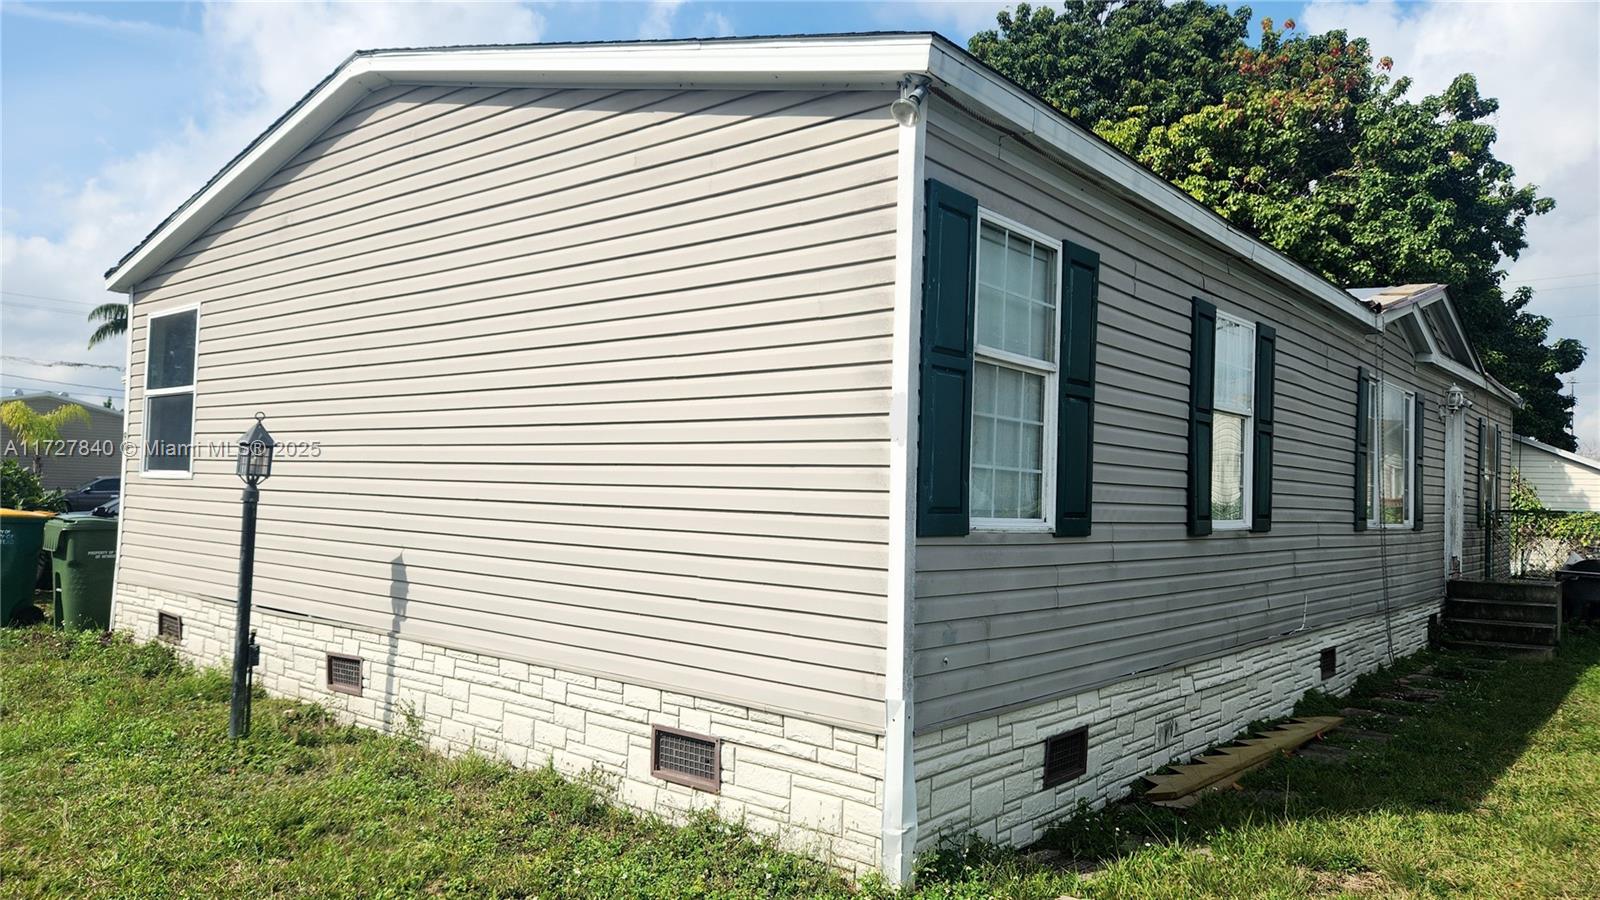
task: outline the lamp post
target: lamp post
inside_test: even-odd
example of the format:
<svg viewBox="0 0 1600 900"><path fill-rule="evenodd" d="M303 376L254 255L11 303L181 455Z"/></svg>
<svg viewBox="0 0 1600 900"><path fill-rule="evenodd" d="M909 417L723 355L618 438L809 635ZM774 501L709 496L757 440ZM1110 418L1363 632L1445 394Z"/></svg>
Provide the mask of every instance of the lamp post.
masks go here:
<svg viewBox="0 0 1600 900"><path fill-rule="evenodd" d="M236 740L249 734L251 672L257 661L257 650L250 624L254 548L260 483L270 476L275 441L263 425L264 413L257 412L255 423L239 442L236 472L245 483L242 501L242 522L236 616L235 653L230 708L229 737Z"/></svg>

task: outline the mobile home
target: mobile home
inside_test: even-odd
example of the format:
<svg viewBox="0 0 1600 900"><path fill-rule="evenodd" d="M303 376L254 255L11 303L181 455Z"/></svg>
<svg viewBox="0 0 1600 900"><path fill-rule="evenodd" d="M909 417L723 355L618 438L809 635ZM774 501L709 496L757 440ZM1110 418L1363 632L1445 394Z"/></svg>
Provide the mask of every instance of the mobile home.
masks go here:
<svg viewBox="0 0 1600 900"><path fill-rule="evenodd" d="M904 878L914 855L949 834L1025 844L1078 801L1104 802L1161 765L1230 737L1249 720L1285 713L1306 689L1345 690L1358 674L1422 645L1451 573L1475 567L1482 510L1493 506L1515 397L1486 376L1438 285L1346 291L1246 235L936 34L873 35L358 52L112 268L107 283L131 298L128 433L146 448L127 463L114 621L206 664L230 658L240 487L225 449L263 412L283 451L263 492L255 577L262 685L382 728L416 721L438 747L613 776L620 803L668 814L706 806L857 871Z"/></svg>

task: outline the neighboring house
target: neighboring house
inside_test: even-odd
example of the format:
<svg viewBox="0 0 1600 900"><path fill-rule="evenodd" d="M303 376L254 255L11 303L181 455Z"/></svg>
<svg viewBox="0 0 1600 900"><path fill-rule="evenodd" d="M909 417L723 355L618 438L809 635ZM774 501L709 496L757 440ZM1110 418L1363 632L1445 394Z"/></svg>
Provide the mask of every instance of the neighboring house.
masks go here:
<svg viewBox="0 0 1600 900"><path fill-rule="evenodd" d="M254 581L264 686L383 728L417 720L436 746L613 775L622 802L662 813L706 806L854 869L903 878L915 852L965 832L1023 844L1080 801L1104 802L1161 765L1231 738L1252 719L1286 714L1307 688L1346 691L1358 674L1422 646L1452 570L1472 569L1483 498L1505 492L1501 445L1516 397L1485 376L1437 286L1385 289L1359 300L1238 230L938 36L899 34L357 53L108 273L109 287L130 294L131 436L195 447L128 463L115 622L211 665L230 658L240 483L215 447L234 443L261 410L282 451L263 495Z"/></svg>
<svg viewBox="0 0 1600 900"><path fill-rule="evenodd" d="M1514 435L1511 466L1537 494L1544 507L1554 510L1600 512L1600 461L1552 446L1521 435Z"/></svg>
<svg viewBox="0 0 1600 900"><path fill-rule="evenodd" d="M73 399L65 395L43 392L0 396L0 403L21 401L39 413L47 413L63 405L79 405L88 413L89 424L69 423L61 428L62 441L44 445L42 484L47 489L73 490L101 477L118 475L122 467L121 454L123 411ZM31 469L35 463L33 447L23 445L4 425L0 423L0 453Z"/></svg>

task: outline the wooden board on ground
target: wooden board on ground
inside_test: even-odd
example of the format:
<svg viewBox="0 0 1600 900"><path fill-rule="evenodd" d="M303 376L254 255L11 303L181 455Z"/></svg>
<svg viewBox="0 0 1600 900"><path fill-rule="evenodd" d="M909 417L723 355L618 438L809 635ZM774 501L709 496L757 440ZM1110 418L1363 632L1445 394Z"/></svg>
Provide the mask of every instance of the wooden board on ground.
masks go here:
<svg viewBox="0 0 1600 900"><path fill-rule="evenodd" d="M1151 802L1168 802L1178 800L1211 786L1230 783L1241 775L1270 761L1278 755L1293 750L1345 721L1341 716L1322 716L1291 720L1286 724L1234 745L1218 748L1192 763L1173 767L1173 773L1145 776L1153 787L1144 794L1144 799Z"/></svg>

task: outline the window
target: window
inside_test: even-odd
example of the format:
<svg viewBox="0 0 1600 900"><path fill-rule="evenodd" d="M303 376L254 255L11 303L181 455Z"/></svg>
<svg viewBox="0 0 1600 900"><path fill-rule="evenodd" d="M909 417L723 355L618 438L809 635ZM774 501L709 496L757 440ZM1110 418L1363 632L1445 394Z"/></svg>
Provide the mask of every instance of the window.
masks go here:
<svg viewBox="0 0 1600 900"><path fill-rule="evenodd" d="M156 477L186 477L191 473L190 452L193 436L195 371L198 309L190 309L154 315L149 318L145 385L144 474Z"/></svg>
<svg viewBox="0 0 1600 900"><path fill-rule="evenodd" d="M1249 528L1250 504L1249 488L1253 464L1256 338L1254 325L1218 311L1216 319L1212 477L1212 521L1215 528Z"/></svg>
<svg viewBox="0 0 1600 900"><path fill-rule="evenodd" d="M996 221L985 212L982 219L978 247L970 491L972 525L982 528L1048 528L1053 517L1057 358L1060 333L1057 317L1059 294L1056 246L1017 225Z"/></svg>
<svg viewBox="0 0 1600 900"><path fill-rule="evenodd" d="M1369 430L1371 445L1368 457L1371 497L1368 502L1368 526L1410 527L1412 511L1411 497L1415 455L1413 427L1415 395L1391 384L1374 381L1369 384Z"/></svg>

